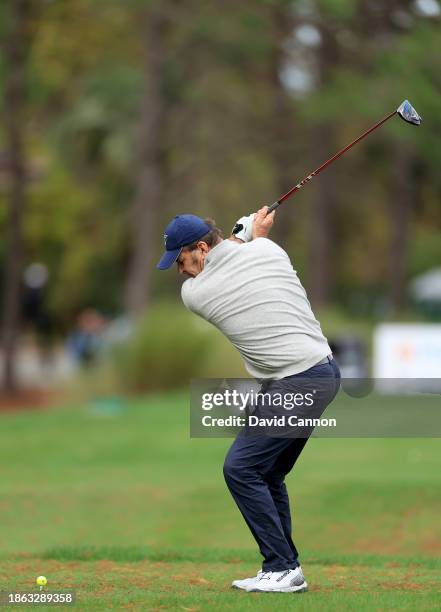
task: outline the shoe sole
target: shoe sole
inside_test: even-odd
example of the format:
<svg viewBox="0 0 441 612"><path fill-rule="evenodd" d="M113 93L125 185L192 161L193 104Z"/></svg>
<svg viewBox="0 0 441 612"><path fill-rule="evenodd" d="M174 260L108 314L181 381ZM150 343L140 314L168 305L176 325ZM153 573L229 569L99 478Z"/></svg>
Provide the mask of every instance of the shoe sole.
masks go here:
<svg viewBox="0 0 441 612"><path fill-rule="evenodd" d="M230 586L235 589L242 590L246 590L246 586L241 586L233 584Z"/></svg>
<svg viewBox="0 0 441 612"><path fill-rule="evenodd" d="M299 586L285 587L277 589L270 589L272 590L266 589L252 588L246 591L250 592L271 593L304 593L308 591L308 586L306 582Z"/></svg>

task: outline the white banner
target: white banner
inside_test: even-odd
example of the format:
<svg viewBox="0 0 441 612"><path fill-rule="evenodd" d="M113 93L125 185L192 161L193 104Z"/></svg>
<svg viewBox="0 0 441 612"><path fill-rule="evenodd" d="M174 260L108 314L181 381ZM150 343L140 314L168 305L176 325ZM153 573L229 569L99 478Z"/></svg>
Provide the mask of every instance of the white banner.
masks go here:
<svg viewBox="0 0 441 612"><path fill-rule="evenodd" d="M441 379L441 324L382 324L375 329L374 336L373 376L377 379L386 378L394 378L398 379L409 378L419 379L424 378Z"/></svg>

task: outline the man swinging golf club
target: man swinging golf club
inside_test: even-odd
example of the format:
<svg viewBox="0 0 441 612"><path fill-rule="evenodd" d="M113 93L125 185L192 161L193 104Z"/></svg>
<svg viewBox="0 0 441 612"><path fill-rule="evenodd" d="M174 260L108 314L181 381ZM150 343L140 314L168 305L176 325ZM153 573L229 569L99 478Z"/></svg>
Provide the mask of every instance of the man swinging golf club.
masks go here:
<svg viewBox="0 0 441 612"><path fill-rule="evenodd" d="M274 212L268 215L268 207L263 207L254 215L240 219L241 230L226 240L212 221L187 214L176 216L165 230L166 251L157 266L160 270L170 268L176 261L179 272L189 276L182 286L182 298L187 308L213 324L225 334L241 354L248 372L261 383L265 393L302 393L312 380L317 391L316 414L321 414L337 393L340 375L327 341L312 311L305 292L286 252L267 237L274 220ZM225 459L224 474L226 482L264 558L262 568L254 578L234 581L231 586L249 591L280 592L302 592L307 590L307 584L301 569L296 548L291 537L291 519L288 495L284 480L296 462L313 428L293 434L293 427L281 434L265 430L264 435L250 435L246 426L236 438ZM267 414L280 415L284 408L269 407Z"/></svg>
<svg viewBox="0 0 441 612"><path fill-rule="evenodd" d="M225 334L242 355L248 372L262 383L262 389L271 399L278 395L295 394L305 397L306 389L314 394L314 416L319 416L334 398L339 388L340 372L301 284L286 252L268 238L276 208L359 142L396 115L413 126L420 126L422 119L407 99L401 105L309 174L269 207L263 207L255 214L238 219L229 240L223 240L221 233L212 222L192 215L176 216L165 230L166 251L157 267L165 270L176 262L180 272L191 277L182 286L182 299L189 309L213 324ZM292 540L289 500L284 480L293 467L312 432L313 426L292 434L292 427L279 432L264 426L264 435L250 435L249 422L235 439L225 459L224 474L228 487L257 543L264 560L261 569L255 577L234 581L231 586L249 591L278 592L302 592L307 590L307 584L300 566L298 552ZM279 417L281 413L273 401L267 407L259 403L252 407L257 416ZM297 411L305 416L304 407Z"/></svg>

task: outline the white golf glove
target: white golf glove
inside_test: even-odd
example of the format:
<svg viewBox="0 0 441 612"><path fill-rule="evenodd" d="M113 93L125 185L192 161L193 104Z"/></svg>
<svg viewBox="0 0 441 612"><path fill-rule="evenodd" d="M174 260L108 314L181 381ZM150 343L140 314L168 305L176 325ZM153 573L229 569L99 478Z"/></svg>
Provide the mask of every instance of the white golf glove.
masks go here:
<svg viewBox="0 0 441 612"><path fill-rule="evenodd" d="M236 223L233 230L239 225L243 227L234 235L238 238L244 242L248 242L252 240L252 231L255 214L254 212L248 216L241 217Z"/></svg>

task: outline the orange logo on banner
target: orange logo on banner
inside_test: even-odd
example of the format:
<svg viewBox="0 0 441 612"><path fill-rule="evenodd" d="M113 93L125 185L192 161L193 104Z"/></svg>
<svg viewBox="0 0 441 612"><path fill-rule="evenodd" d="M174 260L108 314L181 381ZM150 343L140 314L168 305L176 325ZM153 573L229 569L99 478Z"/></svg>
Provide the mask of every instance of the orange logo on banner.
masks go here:
<svg viewBox="0 0 441 612"><path fill-rule="evenodd" d="M414 350L412 346L409 344L402 344L397 347L397 351L398 355L399 358L404 361L410 361L414 354Z"/></svg>

